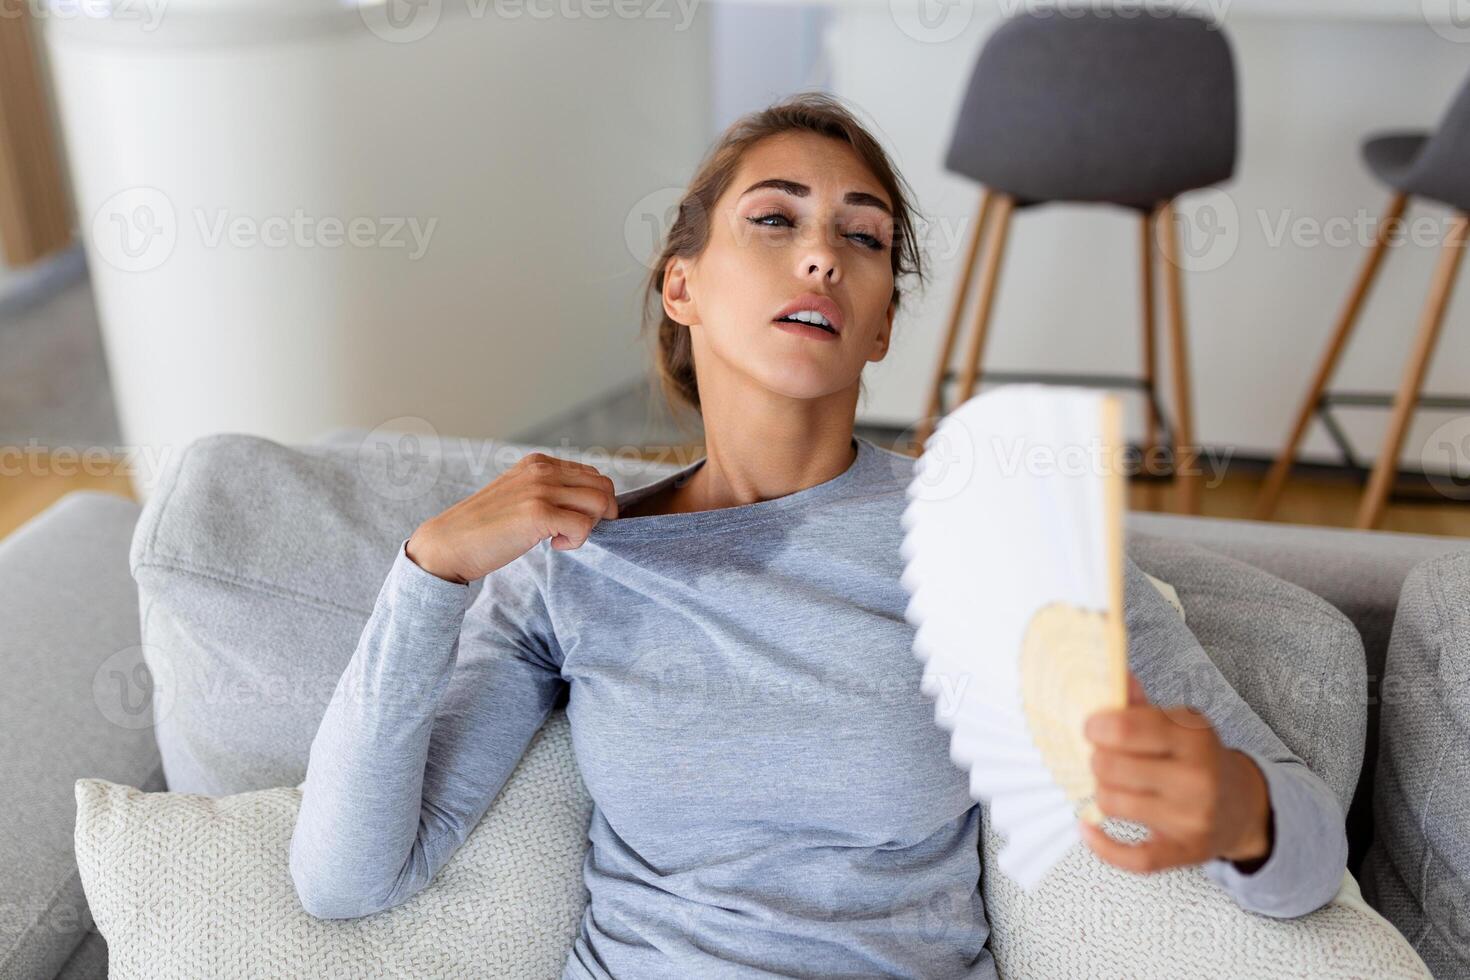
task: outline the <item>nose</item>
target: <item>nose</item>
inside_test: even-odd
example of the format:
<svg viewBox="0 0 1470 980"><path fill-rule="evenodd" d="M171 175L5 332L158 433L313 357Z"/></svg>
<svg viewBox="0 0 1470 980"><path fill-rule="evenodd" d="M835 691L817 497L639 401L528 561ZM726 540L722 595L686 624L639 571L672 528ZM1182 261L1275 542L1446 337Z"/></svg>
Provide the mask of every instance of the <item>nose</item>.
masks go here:
<svg viewBox="0 0 1470 980"><path fill-rule="evenodd" d="M808 238L799 251L798 276L804 280L815 280L830 284L837 284L841 278L841 270L838 250L820 234L814 234Z"/></svg>

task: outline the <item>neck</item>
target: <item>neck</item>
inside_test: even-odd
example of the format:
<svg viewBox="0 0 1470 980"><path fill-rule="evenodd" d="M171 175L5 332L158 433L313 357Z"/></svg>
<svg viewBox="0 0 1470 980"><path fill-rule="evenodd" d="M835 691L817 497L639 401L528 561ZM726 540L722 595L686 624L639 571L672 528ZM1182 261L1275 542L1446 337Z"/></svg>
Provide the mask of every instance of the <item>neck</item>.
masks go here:
<svg viewBox="0 0 1470 980"><path fill-rule="evenodd" d="M743 505L781 497L836 478L855 462L853 432L857 385L820 399L792 399L767 392L742 392L740 398L716 397L703 401L706 459L685 487L681 510L707 510Z"/></svg>

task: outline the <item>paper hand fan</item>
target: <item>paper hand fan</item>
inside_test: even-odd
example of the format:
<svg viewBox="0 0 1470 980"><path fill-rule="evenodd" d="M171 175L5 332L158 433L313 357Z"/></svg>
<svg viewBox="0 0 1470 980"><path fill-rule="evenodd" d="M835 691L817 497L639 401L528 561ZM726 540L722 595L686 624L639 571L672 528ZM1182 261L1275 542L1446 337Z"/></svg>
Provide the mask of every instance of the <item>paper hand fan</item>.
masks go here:
<svg viewBox="0 0 1470 980"><path fill-rule="evenodd" d="M1029 891L1080 837L1076 819L1099 820L1083 723L1092 712L1127 703L1126 637L1123 623L1121 409L1117 397L1086 389L1020 383L994 389L970 399L941 420L914 466L902 520L903 585L910 597L904 617L917 628L912 649L924 665L921 690L935 700L935 721L951 734L950 756L969 773L971 796L989 803L992 825L1007 842L997 858L1001 869Z"/></svg>

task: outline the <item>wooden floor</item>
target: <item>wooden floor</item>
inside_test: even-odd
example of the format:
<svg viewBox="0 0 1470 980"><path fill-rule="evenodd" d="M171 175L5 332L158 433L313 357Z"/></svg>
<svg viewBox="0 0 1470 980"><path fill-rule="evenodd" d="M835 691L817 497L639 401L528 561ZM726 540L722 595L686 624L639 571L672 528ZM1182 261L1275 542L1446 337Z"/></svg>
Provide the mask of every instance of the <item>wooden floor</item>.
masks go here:
<svg viewBox="0 0 1470 980"><path fill-rule="evenodd" d="M6 464L0 475L0 538L72 490L93 489L133 497L131 482L121 465L80 467L77 463L49 465L44 456L26 457L18 465L14 456L0 458ZM1307 474L1295 477L1282 496L1275 519L1283 522L1343 527L1351 526L1363 488L1347 479ZM1386 530L1470 538L1470 503L1442 502L1391 502L1380 528ZM1210 517L1249 518L1262 476L1237 466L1218 486L1203 489L1202 512ZM1173 490L1167 483L1137 482L1130 487L1130 509L1148 511L1169 511L1173 505ZM697 459L699 448L693 447L679 459Z"/></svg>
<svg viewBox="0 0 1470 980"><path fill-rule="evenodd" d="M1283 493L1272 520L1277 522L1351 528L1363 493L1363 485L1338 478L1303 476L1293 478ZM1446 500L1442 502L1394 502L1386 510L1377 530L1470 538L1470 504ZM1217 487L1203 489L1201 509L1205 516L1250 520L1265 474L1237 473L1226 477ZM1135 484L1130 487L1130 509L1166 512L1172 509L1172 491L1168 485Z"/></svg>
<svg viewBox="0 0 1470 980"><path fill-rule="evenodd" d="M85 462L72 458L52 462L46 455L29 454L18 458L13 455L0 455L3 468L0 472L0 539L71 491L85 489L115 493L133 499L134 495L131 482L120 462L98 465L95 456Z"/></svg>

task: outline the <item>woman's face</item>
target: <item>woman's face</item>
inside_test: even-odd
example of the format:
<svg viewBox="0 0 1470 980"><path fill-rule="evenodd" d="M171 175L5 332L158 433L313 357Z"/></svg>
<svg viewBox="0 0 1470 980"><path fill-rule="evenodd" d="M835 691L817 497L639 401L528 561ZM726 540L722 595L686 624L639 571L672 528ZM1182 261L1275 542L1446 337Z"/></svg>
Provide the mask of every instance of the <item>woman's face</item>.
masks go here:
<svg viewBox="0 0 1470 980"><path fill-rule="evenodd" d="M853 150L844 142L816 134L791 132L764 139L748 148L729 187L715 206L706 249L694 259L671 258L665 275L664 307L675 320L690 326L701 399L741 393L747 380L778 395L810 400L857 387L864 364L885 357L894 314L891 200ZM834 332L774 322L792 303L803 309L824 307Z"/></svg>

